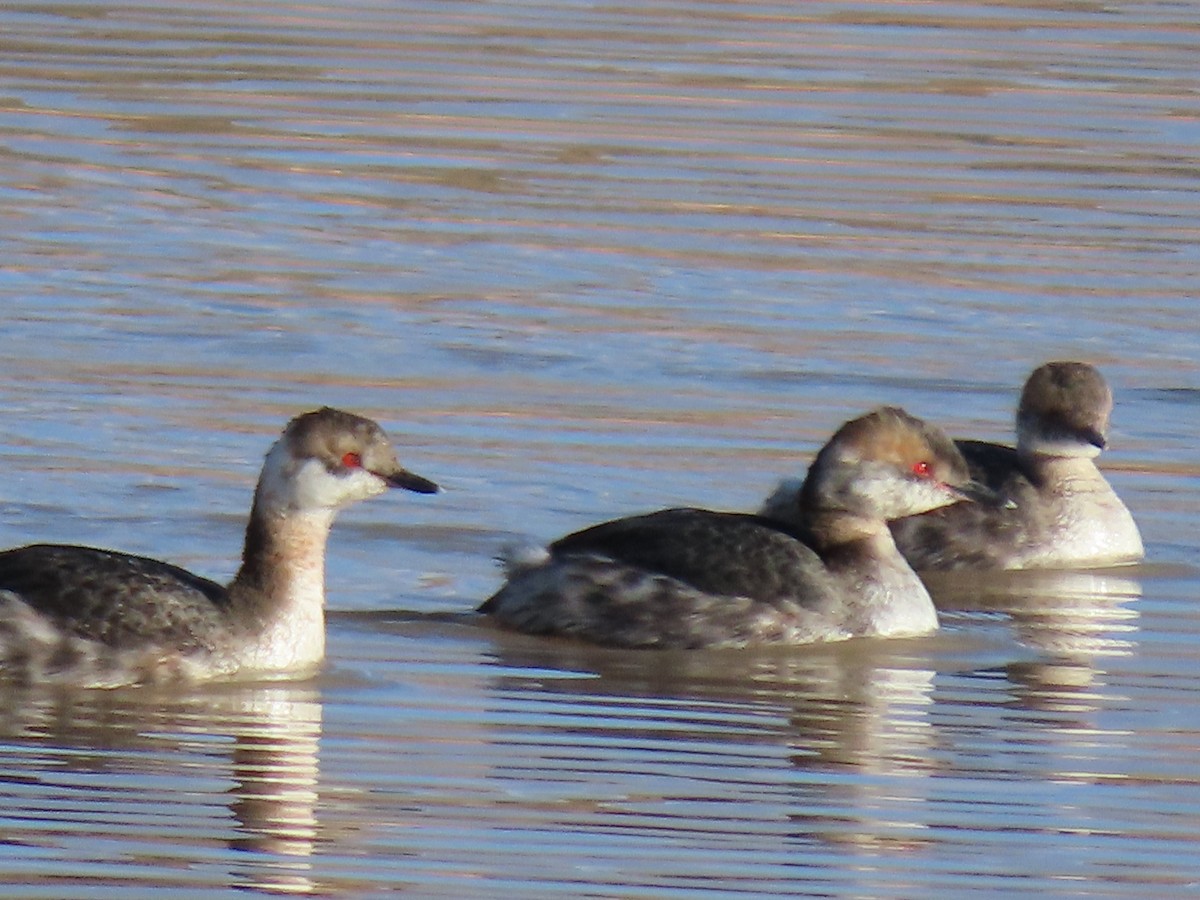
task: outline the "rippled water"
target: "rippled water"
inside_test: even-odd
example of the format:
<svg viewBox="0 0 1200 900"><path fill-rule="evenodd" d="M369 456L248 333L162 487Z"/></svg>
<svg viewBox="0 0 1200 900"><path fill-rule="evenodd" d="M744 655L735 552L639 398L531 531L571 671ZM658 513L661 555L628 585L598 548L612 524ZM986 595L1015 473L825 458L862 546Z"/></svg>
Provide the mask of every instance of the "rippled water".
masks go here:
<svg viewBox="0 0 1200 900"><path fill-rule="evenodd" d="M0 708L0 884L21 896L215 894L229 890L464 897L1001 896L1179 896L1200 886L1200 618L1197 614L1200 217L1200 30L1191 3L429 3L350 2L328 6L278 3L17 3L0 8L0 317L4 544L74 540L165 557L217 578L232 574L258 461L285 419L325 402L379 417L405 449L405 462L449 488L437 498L384 498L345 513L330 545L330 665L313 682L85 693L3 690ZM1018 386L1036 363L1078 357L1099 364L1118 392L1113 447L1103 462L1144 529L1148 563L1122 571L938 584L945 628L929 639L774 652L634 654L499 634L465 615L498 584L491 556L514 537L548 538L604 517L680 503L750 509L781 475L797 474L836 424L880 402L899 403L963 436L1006 439Z"/></svg>

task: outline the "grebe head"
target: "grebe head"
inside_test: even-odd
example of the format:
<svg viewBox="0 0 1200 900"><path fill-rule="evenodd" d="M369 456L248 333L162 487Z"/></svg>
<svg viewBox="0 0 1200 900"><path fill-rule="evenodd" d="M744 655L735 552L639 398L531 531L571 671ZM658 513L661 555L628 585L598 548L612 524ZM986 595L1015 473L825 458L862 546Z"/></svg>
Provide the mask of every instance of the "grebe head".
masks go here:
<svg viewBox="0 0 1200 900"><path fill-rule="evenodd" d="M420 493L436 493L439 489L436 484L403 468L383 429L370 419L327 407L298 416L292 420L267 455L259 485L258 499L274 511L333 511L347 504L381 494L390 488L401 488Z"/></svg>
<svg viewBox="0 0 1200 900"><path fill-rule="evenodd" d="M1017 445L1021 453L1049 456L1095 458L1106 446L1109 421L1113 406L1112 393L1103 376L1091 364L1068 362L1048 362L1032 372L1024 387L1017 412Z"/></svg>
<svg viewBox="0 0 1200 900"><path fill-rule="evenodd" d="M821 450L809 470L802 493L801 507L815 513L839 511L876 519L889 520L925 512L966 499L995 499L991 493L971 480L966 462L952 441L939 430L895 407L883 407L844 424Z"/></svg>

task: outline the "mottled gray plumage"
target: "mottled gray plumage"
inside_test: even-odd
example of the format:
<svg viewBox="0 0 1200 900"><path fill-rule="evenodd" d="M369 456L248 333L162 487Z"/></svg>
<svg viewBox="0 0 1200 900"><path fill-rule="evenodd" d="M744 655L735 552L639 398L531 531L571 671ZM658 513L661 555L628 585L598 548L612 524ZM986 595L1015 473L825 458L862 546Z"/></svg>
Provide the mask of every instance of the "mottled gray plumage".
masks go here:
<svg viewBox="0 0 1200 900"><path fill-rule="evenodd" d="M799 535L778 524L754 515L689 508L676 508L603 523L562 538L549 546L552 555L597 554L680 580L701 591L714 594L741 594L756 601L773 602L791 594L791 586L806 574L805 564L817 556L801 543Z"/></svg>
<svg viewBox="0 0 1200 900"><path fill-rule="evenodd" d="M39 544L0 552L0 592L9 592L53 622L63 632L98 641L114 649L143 646L150 640L188 651L212 649L214 638L226 625L229 596L226 587L175 566L152 559L88 547Z"/></svg>
<svg viewBox="0 0 1200 900"><path fill-rule="evenodd" d="M202 678L233 675L244 670L259 673L298 671L315 664L324 653L324 553L328 532L338 508L395 487L427 493L438 490L436 485L402 468L382 429L369 419L326 408L294 418L265 458L245 536L242 565L228 587L158 560L89 547L40 544L0 552L0 677L33 681L60 681L101 686L174 677Z"/></svg>
<svg viewBox="0 0 1200 900"><path fill-rule="evenodd" d="M840 640L855 636L917 634L936 629L936 614L924 587L894 549L886 519L958 501L970 485L965 463L946 437L901 410L886 407L843 425L817 457L805 482L806 513L791 525L757 516L690 508L674 509L604 523L560 539L540 554L512 554L507 561L508 582L479 609L506 626L531 633L572 636L597 643L631 647L696 647Z"/></svg>

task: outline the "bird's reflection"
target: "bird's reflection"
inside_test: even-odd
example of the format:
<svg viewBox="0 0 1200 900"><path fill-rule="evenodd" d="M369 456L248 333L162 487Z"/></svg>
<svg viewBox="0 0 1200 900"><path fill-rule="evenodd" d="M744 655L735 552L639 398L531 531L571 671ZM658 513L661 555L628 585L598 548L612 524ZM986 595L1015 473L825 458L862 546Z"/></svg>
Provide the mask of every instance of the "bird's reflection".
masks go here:
<svg viewBox="0 0 1200 900"><path fill-rule="evenodd" d="M1136 601L1143 592L1134 567L1106 570L1023 571L986 573L947 573L928 576L927 582L940 610L964 613L999 614L1011 623L1014 636L1021 644L1037 653L1033 658L1013 660L1006 669L1020 702L1031 708L1071 711L1092 709L1101 700L1101 680L1107 660L1131 654L1135 644L1139 615Z"/></svg>
<svg viewBox="0 0 1200 900"><path fill-rule="evenodd" d="M269 688L245 698L237 710L241 725L233 731L232 772L235 784L229 791L230 807L237 824L237 835L229 842L231 847L251 853L250 860L238 864L243 885L257 889L291 893L308 893L314 889L310 861L318 834L317 807L319 766L318 746L321 730L321 704L314 698L297 697L286 688Z"/></svg>
<svg viewBox="0 0 1200 900"><path fill-rule="evenodd" d="M930 718L935 681L934 640L863 640L823 646L673 653L610 651L570 643L497 633L497 659L510 674L500 677L501 688L515 690L525 678L552 671L591 673L594 677L540 681L539 689L585 698L611 696L614 711L644 712L645 734L639 736L629 719L607 724L631 741L662 737L652 712L662 702L694 703L699 711L720 707L747 710L749 735L736 735L737 720L724 732L707 727L681 728L680 741L712 744L713 758L697 765L698 784L721 778L720 757L732 742L775 743L775 760L784 762L788 816L794 829L793 838L872 848L908 847L922 838L907 825L914 820L911 809L925 801L936 733ZM779 769L763 769L764 779L781 777ZM604 721L587 727L602 735ZM737 780L746 776L740 770L729 774Z"/></svg>
<svg viewBox="0 0 1200 900"><path fill-rule="evenodd" d="M215 777L233 786L226 790L224 804L234 820L223 842L229 850L230 881L235 885L271 893L310 893L316 889L310 862L317 837L318 745L321 728L321 704L314 688L280 685L211 685L194 692L139 689L114 691L21 689L4 691L0 715L0 736L8 743L40 747L43 757L71 766L73 781L57 787L53 783L63 770L56 764L34 774L54 792L81 792L71 801L75 809L101 802L113 783L144 782L144 803L162 797L156 787L166 779ZM180 816L202 816L210 808L197 793L183 790L161 801L178 805ZM63 821L64 834L71 832L73 822ZM6 768L0 780L16 776ZM131 818L130 827L135 832L139 824ZM163 814L157 806L147 813Z"/></svg>

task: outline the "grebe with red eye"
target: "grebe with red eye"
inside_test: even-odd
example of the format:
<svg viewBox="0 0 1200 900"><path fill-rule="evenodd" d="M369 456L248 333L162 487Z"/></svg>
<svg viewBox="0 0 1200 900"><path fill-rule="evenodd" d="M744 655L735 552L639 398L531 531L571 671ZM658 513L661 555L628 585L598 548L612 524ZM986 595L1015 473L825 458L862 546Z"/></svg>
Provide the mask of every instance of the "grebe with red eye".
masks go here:
<svg viewBox="0 0 1200 900"><path fill-rule="evenodd" d="M1098 369L1083 362L1057 361L1043 364L1031 373L1023 388L1016 415L1016 447L967 439L955 442L974 478L996 492L1002 502L990 504L960 504L893 521L891 527L896 545L917 571L978 569L982 570L1063 567L1081 568L1133 563L1144 557L1143 539L1131 514L1094 462L1105 447L1113 401L1112 391ZM782 482L759 510L761 515L787 523L797 523L799 485L794 479Z"/></svg>
<svg viewBox="0 0 1200 900"><path fill-rule="evenodd" d="M246 531L241 568L227 587L164 562L100 549L63 545L33 545L0 553L0 678L104 686L151 680L300 674L315 667L324 656L324 574L327 537L338 509L397 487L424 494L438 491L436 484L403 468L383 430L372 420L328 407L293 418L265 458Z"/></svg>
<svg viewBox="0 0 1200 900"><path fill-rule="evenodd" d="M630 647L714 647L771 643L798 644L866 636L920 635L937 629L937 615L925 587L897 550L887 526L888 520L991 494L971 481L962 455L941 432L897 408L882 408L844 424L817 455L803 483L796 522L789 524L753 515L681 508L607 522L564 537L546 548L510 552L505 560L507 582L479 608L504 626L529 633L563 635L601 644Z"/></svg>

